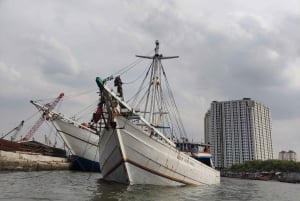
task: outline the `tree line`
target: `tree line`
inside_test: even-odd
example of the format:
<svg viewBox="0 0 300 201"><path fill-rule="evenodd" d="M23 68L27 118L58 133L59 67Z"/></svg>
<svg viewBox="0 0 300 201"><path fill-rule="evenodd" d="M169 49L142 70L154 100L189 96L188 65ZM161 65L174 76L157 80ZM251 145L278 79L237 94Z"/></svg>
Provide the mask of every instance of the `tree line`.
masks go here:
<svg viewBox="0 0 300 201"><path fill-rule="evenodd" d="M236 164L232 165L228 170L227 168L228 171L239 172L265 172L263 171L270 172L300 172L300 162L291 161L285 160L275 160L271 159L273 160L264 160L266 161L259 160L247 161L242 164Z"/></svg>

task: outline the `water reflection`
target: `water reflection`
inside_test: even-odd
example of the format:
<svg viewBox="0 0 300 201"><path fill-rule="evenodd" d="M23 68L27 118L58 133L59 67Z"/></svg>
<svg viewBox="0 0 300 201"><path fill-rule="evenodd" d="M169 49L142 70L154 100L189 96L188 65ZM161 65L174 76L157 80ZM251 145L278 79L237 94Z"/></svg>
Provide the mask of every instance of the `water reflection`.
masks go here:
<svg viewBox="0 0 300 201"><path fill-rule="evenodd" d="M94 194L92 201L99 201L103 200L112 201L141 201L139 200L148 201L202 201L262 201L260 200L269 201L298 201L300 196L299 185L276 182L268 181L247 180L226 178L222 178L221 184L208 186L194 186L172 187L145 185L135 185L131 186L98 180L97 186L97 190Z"/></svg>
<svg viewBox="0 0 300 201"><path fill-rule="evenodd" d="M152 201L166 200L171 201L175 200L178 201L182 200L186 200L190 201L197 200L207 193L207 190L216 188L219 185L213 186L190 186L170 187L166 186L146 185L125 185L112 182L108 182L101 179L98 182L97 192L95 192L95 196L91 201L103 201L101 200L110 201L128 201L126 200L135 201L141 201L139 200L148 201Z"/></svg>
<svg viewBox="0 0 300 201"><path fill-rule="evenodd" d="M188 201L249 201L299 201L300 193L300 184L292 184L273 181L266 181L248 180L225 178L221 178L221 184L209 186L193 186L173 187L146 185L135 185L131 186L99 180L100 176L98 173L89 173L65 171L44 171L40 172L0 172L0 201L7 201L13 200L20 201L54 200L67 201L126 201L128 200L133 201Z"/></svg>
<svg viewBox="0 0 300 201"><path fill-rule="evenodd" d="M247 181L249 180L226 179L221 182L221 185L220 185L215 188L211 188L211 191L206 193L214 200L226 200L235 201L254 200L256 199L258 194L259 188L256 183L250 182Z"/></svg>

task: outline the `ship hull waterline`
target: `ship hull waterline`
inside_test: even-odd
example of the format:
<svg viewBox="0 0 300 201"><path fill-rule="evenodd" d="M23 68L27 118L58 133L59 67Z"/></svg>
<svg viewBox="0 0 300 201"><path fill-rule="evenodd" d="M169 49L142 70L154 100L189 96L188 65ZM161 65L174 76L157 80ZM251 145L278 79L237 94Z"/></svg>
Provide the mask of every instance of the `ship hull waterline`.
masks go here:
<svg viewBox="0 0 300 201"><path fill-rule="evenodd" d="M81 128L71 123L58 119L53 122L57 130L61 135L71 150L73 156L72 161L76 167L80 170L85 171L91 171L98 172L100 171L98 146L99 136L82 127Z"/></svg>
<svg viewBox="0 0 300 201"><path fill-rule="evenodd" d="M128 184L142 184L165 185L175 186L182 185L203 185L218 184L220 181L220 173L216 170L177 150L176 148L166 144L163 139L152 135L147 131L143 131L140 127L135 125L122 116L114 117L117 124L116 130L111 128L104 130L100 138L99 143L100 166L102 171L103 180L113 181Z"/></svg>

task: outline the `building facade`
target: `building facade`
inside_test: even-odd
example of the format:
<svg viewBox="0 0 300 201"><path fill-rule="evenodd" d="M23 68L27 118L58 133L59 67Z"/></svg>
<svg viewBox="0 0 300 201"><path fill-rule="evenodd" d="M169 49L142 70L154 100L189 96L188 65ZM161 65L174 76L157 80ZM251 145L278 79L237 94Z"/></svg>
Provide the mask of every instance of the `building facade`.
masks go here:
<svg viewBox="0 0 300 201"><path fill-rule="evenodd" d="M249 98L245 98L241 100L227 101L218 102L214 100L205 116L205 142L211 144L211 149L215 166L220 169L229 167L234 164L238 164L250 160L260 160L273 159L273 150L271 130L271 113L269 108L262 104Z"/></svg>
<svg viewBox="0 0 300 201"><path fill-rule="evenodd" d="M294 151L290 150L288 152L284 151L279 152L279 160L285 160L292 161L296 161L296 153Z"/></svg>

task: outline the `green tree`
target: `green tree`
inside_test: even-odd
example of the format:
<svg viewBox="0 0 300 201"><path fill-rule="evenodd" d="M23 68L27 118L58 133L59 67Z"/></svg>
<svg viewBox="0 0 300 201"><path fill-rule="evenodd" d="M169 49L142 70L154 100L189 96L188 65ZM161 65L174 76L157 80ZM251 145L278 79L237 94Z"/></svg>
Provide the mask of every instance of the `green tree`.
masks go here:
<svg viewBox="0 0 300 201"><path fill-rule="evenodd" d="M283 160L264 160L266 161L258 160L254 160L252 161L247 161L242 164L235 164L231 166L232 167L227 170L235 172L264 172L262 171L271 172L300 172L300 163L298 162Z"/></svg>

